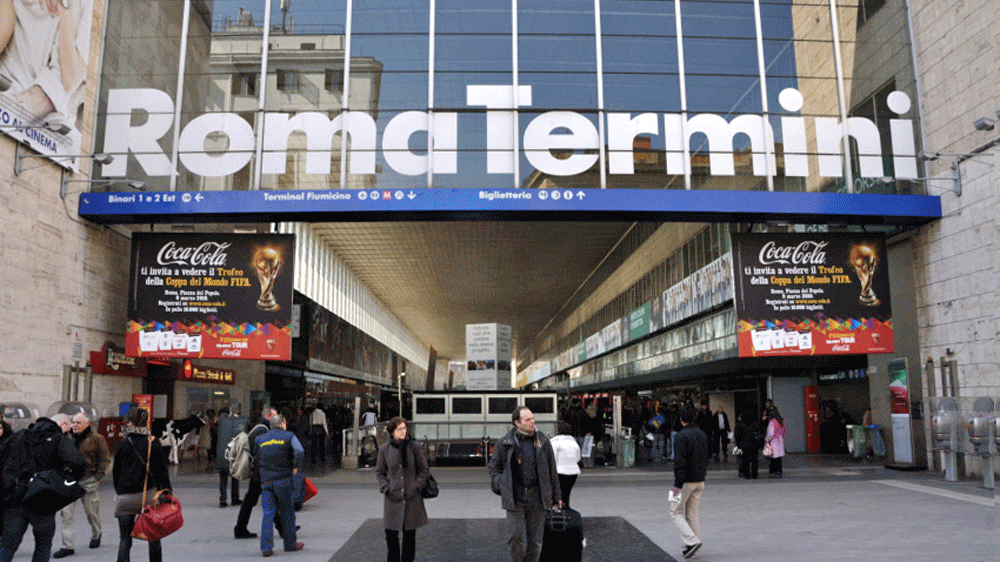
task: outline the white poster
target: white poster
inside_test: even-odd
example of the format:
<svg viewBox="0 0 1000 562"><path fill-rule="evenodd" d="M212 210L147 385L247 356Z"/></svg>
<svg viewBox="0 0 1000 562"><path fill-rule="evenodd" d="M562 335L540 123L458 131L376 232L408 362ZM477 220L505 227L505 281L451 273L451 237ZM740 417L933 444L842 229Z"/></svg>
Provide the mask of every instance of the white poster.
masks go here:
<svg viewBox="0 0 1000 562"><path fill-rule="evenodd" d="M501 390L511 388L511 330L509 326L493 323L489 324L466 324L466 348L467 390Z"/></svg>
<svg viewBox="0 0 1000 562"><path fill-rule="evenodd" d="M93 14L93 0L51 1L29 0L9 0L12 21L1 23L9 29L2 34L7 41L0 46L0 130L41 154L49 156L81 154L81 120L85 116L84 103ZM75 159L53 159L62 166L77 170Z"/></svg>

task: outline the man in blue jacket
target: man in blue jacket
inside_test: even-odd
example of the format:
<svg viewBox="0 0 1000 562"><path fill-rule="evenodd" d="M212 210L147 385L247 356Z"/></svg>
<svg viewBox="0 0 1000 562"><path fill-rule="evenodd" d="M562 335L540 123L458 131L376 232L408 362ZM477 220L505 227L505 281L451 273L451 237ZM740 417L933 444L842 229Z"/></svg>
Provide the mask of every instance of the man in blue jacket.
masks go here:
<svg viewBox="0 0 1000 562"><path fill-rule="evenodd" d="M273 555L273 536L276 511L280 519L285 551L298 551L304 547L304 543L296 541L296 528L293 498L295 487L293 476L301 467L304 456L304 449L294 433L287 430L287 422L281 414L272 416L270 420L271 430L256 438L255 443L262 494L261 496L263 511L261 538L261 554L266 557Z"/></svg>
<svg viewBox="0 0 1000 562"><path fill-rule="evenodd" d="M683 408L680 413L681 430L674 439L674 465L675 479L671 494L671 516L680 533L685 546L682 552L685 559L692 557L702 545L700 534L699 502L704 489L709 459L709 441L705 433L696 423L698 415L692 408Z"/></svg>

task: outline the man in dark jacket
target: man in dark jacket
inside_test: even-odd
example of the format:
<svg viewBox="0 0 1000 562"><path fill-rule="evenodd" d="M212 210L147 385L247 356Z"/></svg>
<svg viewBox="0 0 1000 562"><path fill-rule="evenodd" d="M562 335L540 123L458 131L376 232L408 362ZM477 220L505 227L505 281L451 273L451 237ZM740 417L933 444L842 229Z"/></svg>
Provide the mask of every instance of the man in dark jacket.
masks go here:
<svg viewBox="0 0 1000 562"><path fill-rule="evenodd" d="M257 425L249 431L249 444L251 455L254 459L254 463L247 492L243 500L234 529L234 535L236 539L251 538L256 538L258 535L249 531L247 527L252 510L257 504L261 495L261 483L259 475L257 452L255 446L255 439L270 430L269 420L272 416L277 415L277 411L269 406L263 409L262 416Z"/></svg>
<svg viewBox="0 0 1000 562"><path fill-rule="evenodd" d="M220 508L227 507L227 494L231 487L231 504L236 507L242 504L239 491L240 487L239 479L231 476L228 459L226 457L226 450L231 440L245 428L248 419L232 415L228 408L222 408L219 413L219 418L215 426L217 441L214 453L219 475L219 502Z"/></svg>
<svg viewBox="0 0 1000 562"><path fill-rule="evenodd" d="M683 428L676 436L674 442L674 484L670 494L672 519L680 532L684 543L683 558L691 558L702 545L699 532L700 525L699 504L704 488L709 458L709 444L708 437L695 423L697 415L692 409L683 409L680 413L680 421Z"/></svg>
<svg viewBox="0 0 1000 562"><path fill-rule="evenodd" d="M64 427L69 429L69 418L64 414L56 414L65 419L57 420L41 417L30 428L14 435L0 446L0 459L2 459L3 503L6 507L3 519L3 532L0 541L0 561L10 562L18 548L29 523L33 528L35 547L32 562L48 562L55 530L55 513L40 516L20 505L29 480L33 474L43 470L53 469L62 471L74 480L81 478L86 470L87 462L68 435L64 435Z"/></svg>
<svg viewBox="0 0 1000 562"><path fill-rule="evenodd" d="M273 528L276 518L276 513L281 515L278 524L283 527L284 551L298 551L304 547L304 543L296 541L295 514L293 499L295 487L294 476L301 466L304 456L304 449L295 434L287 430L287 423L284 416L276 415L271 418L271 429L254 440L262 495L263 514L261 540L261 551L264 556L271 556L273 552Z"/></svg>
<svg viewBox="0 0 1000 562"><path fill-rule="evenodd" d="M571 434L582 449L585 435L590 433L590 426L591 422L590 418L582 406L579 398L572 398L569 410L567 411L566 420L571 425Z"/></svg>
<svg viewBox="0 0 1000 562"><path fill-rule="evenodd" d="M552 446L544 434L536 431L533 413L526 406L518 406L512 414L513 429L496 443L489 465L492 491L502 498L501 506L506 511L512 562L537 562L540 556L546 513L553 505L562 506L560 486Z"/></svg>

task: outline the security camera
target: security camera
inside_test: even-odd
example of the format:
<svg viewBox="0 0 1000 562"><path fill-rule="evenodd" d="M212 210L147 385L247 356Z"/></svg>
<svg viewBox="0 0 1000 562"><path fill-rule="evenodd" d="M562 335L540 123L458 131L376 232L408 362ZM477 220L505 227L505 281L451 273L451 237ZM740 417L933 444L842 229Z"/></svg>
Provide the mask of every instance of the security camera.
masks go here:
<svg viewBox="0 0 1000 562"><path fill-rule="evenodd" d="M992 131L995 126L995 120L988 118L985 117L977 119L974 123L975 129L981 131Z"/></svg>

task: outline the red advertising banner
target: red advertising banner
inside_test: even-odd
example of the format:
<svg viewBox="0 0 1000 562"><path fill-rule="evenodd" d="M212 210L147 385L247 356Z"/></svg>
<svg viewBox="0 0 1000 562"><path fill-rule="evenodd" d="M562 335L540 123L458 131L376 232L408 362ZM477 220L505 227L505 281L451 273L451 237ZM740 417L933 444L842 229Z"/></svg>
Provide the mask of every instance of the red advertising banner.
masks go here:
<svg viewBox="0 0 1000 562"><path fill-rule="evenodd" d="M893 327L884 235L865 233L823 233L809 234L776 233L772 234L733 234L733 260L739 353L741 357L890 353L894 351Z"/></svg>
<svg viewBox="0 0 1000 562"><path fill-rule="evenodd" d="M95 374L123 376L141 378L146 377L146 359L126 356L125 350L108 341L103 345L101 351L90 351L90 362L92 370Z"/></svg>
<svg viewBox="0 0 1000 562"><path fill-rule="evenodd" d="M290 360L291 355L291 330L294 236L278 234L216 234L134 233L132 240L126 354L134 357Z"/></svg>

